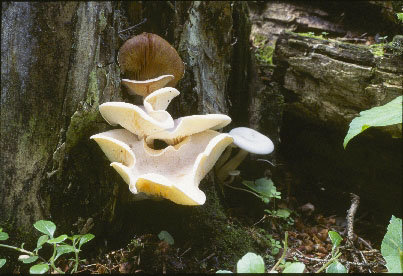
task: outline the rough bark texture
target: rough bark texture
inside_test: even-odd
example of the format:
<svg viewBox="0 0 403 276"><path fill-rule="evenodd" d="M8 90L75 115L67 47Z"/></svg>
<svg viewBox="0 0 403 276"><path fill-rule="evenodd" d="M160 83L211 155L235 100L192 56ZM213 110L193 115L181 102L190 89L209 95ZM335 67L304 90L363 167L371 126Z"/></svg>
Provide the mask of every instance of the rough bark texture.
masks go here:
<svg viewBox="0 0 403 276"><path fill-rule="evenodd" d="M342 146L342 142L351 121L360 111L384 104L403 94L402 82L403 76L402 64L403 60L401 55L375 57L367 47L301 36L293 33L285 33L280 35L277 41L273 60L277 66L273 76L282 86L286 101L282 132L283 152L290 164L314 186L324 187L331 193L342 195L348 192L359 193L365 207L374 206L383 210L387 214L391 213L401 214L401 188L402 170L401 139L391 139L389 132L397 130L393 128L383 129L371 129L352 140L345 151Z"/></svg>
<svg viewBox="0 0 403 276"><path fill-rule="evenodd" d="M174 5L167 1L157 2L92 2L2 3L2 65L1 122L0 225L25 242L36 236L31 225L38 219L52 219L58 226L59 231L82 233L88 231L96 235L100 244L106 238L110 244L120 244L134 235L167 230L174 236L177 243L190 240L196 258L205 258L204 250L215 247L220 268L231 268L240 256L253 249L253 242L246 231L238 225L229 225L211 174L200 186L207 194L206 205L198 207L179 206L167 201L157 202L149 200L134 202L126 184L109 165L109 162L94 141L88 139L92 135L112 128L100 117L98 105L108 101L122 101L138 103L139 99L128 95L120 86L120 73L116 58L117 51L124 40L143 31L156 33L175 45L187 66L185 76L178 88L182 95L169 110L175 117L194 114L229 113L228 80L240 76L239 87L246 87L246 61L239 65L236 72L231 72L231 65L236 59L233 54L234 45L237 52L248 53L248 31L246 2L179 2ZM140 22L146 17L147 22L128 31L121 31ZM237 44L233 44L234 32L238 37ZM244 92L239 88L237 93Z"/></svg>
<svg viewBox="0 0 403 276"><path fill-rule="evenodd" d="M368 47L306 37L291 33L283 33L277 41L274 59L277 65L276 72L280 77L285 89L290 91L295 100L287 105L288 110L305 117L306 120L321 122L331 127L336 127L346 130L352 119L358 115L360 111L385 104L403 93L402 82L403 70L400 65L403 61L402 56L382 57L375 57L371 52Z"/></svg>
<svg viewBox="0 0 403 276"><path fill-rule="evenodd" d="M113 184L105 180L105 172L91 179L90 175L98 168L92 169L87 162L94 162L94 146L87 140L93 132L105 128L97 109L100 102L119 99L119 72L114 61L116 46L115 24L117 23L111 2L95 3L57 2L59 3L2 3L2 68L1 133L1 181L0 190L2 211L0 217L3 224L10 224L16 229L30 231L32 223L41 218L57 216L67 206L85 207L88 200L103 204L109 200L105 195L112 192ZM77 167L71 167L73 162Z"/></svg>
<svg viewBox="0 0 403 276"><path fill-rule="evenodd" d="M318 35L325 31L331 37L343 37L347 38L362 35L375 37L377 33L381 36L387 35L391 38L401 32L401 28L395 15L400 9L398 0L394 3L391 1L319 1L312 2L302 1L289 1L271 1L267 2L253 1L249 3L252 26L252 37L258 34L264 35L268 39L267 43L273 45L282 31L285 30L296 32L314 32Z"/></svg>

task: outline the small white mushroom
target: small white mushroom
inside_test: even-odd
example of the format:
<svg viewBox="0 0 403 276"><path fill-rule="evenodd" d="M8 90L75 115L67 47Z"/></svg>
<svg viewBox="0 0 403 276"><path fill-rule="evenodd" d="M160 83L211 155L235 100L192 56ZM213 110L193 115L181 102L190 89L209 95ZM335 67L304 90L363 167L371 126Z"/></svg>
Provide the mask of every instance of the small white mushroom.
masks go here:
<svg viewBox="0 0 403 276"><path fill-rule="evenodd" d="M252 129L244 127L240 127L230 130L229 134L233 137L234 141L233 143L240 148L239 152L229 161L219 169L217 174L217 178L223 183L229 175L229 172L234 171L241 163L245 158L249 152L255 154L269 154L274 150L274 146L271 140L266 136Z"/></svg>
<svg viewBox="0 0 403 276"><path fill-rule="evenodd" d="M206 199L204 194L198 187L200 182L211 169L221 154L227 146L233 142L233 138L229 134L224 134L211 130L206 130L188 137L180 143L174 146L169 146L161 150L156 150L149 147L144 139L138 139L135 135L124 129L115 129L90 137L96 141L112 163L111 166L121 175L125 182L129 184L130 191L135 194L142 193L166 198L178 204L189 205L203 205Z"/></svg>

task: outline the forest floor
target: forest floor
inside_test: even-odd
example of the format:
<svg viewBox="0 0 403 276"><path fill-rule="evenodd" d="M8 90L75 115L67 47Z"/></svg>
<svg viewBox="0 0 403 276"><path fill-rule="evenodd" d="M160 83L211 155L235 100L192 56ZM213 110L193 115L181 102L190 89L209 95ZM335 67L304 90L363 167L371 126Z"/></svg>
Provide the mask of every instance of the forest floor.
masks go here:
<svg viewBox="0 0 403 276"><path fill-rule="evenodd" d="M373 230L377 227L382 228L368 217L356 220L354 224L354 245L349 245L347 241L347 230L346 219L336 215L327 216L316 211L312 214L312 205L308 204L301 209L305 210L295 214L295 222L286 226L284 221L270 220L268 216L264 216L251 227L251 232L258 234L260 229L259 224L267 226L271 224L272 231L269 236L271 241L267 249L267 254L263 256L266 264L266 269L270 269L282 254L283 250L280 241L284 240L284 228L287 228L288 236L288 248L285 258L286 263L298 261L305 264L306 272L315 272L331 259L332 244L328 236L328 231L336 231L344 238L340 248L341 256L338 260L347 267L349 272L374 273L387 272L380 250L381 235L374 235ZM154 273L194 272L205 273L213 273L223 268L213 261L215 254L207 251L204 259L198 260L190 254L191 248L182 248L172 245L160 240L157 235L147 234L133 239L126 247L111 251L83 265L80 272L91 273L135 273L139 272ZM282 271L285 261L279 267L278 271ZM248 221L247 217L242 220Z"/></svg>
<svg viewBox="0 0 403 276"><path fill-rule="evenodd" d="M281 273L287 262L303 262L306 268L305 272L316 272L331 259L332 243L327 232L334 231L340 234L343 239L339 248L340 255L339 260L350 272L367 273L374 273L387 272L384 260L380 252L381 243L386 230L386 225L380 222L376 216L369 212L362 211L355 213L359 206L359 202L351 195L351 204L348 210L341 211L318 202L310 203L315 197L307 196L318 192L313 190L302 193L289 191L290 188L286 181L275 181L278 185L277 190L283 194L283 199L279 199L269 208L278 210L281 208L290 210L290 216L285 218L264 212L265 205L253 196L245 201L245 192L225 189L226 197L231 199L226 208L229 219L245 228L255 240L261 240L266 250L262 255L267 270L271 269L283 253L284 233L288 231L288 248L283 262L278 266L277 271ZM157 235L149 233L132 239L126 246L98 256L92 259L81 267L81 272L97 274L102 273L135 273L139 272L154 273L194 272L203 273L214 273L221 269L228 269L235 272L235 268L223 268L217 260L218 252L206 250L204 258L198 259L192 252L192 247L185 245L170 245L166 242L159 239ZM260 208L263 212L249 212ZM349 243L348 236L352 237L353 242ZM254 199L256 204L250 204ZM295 194L301 195L296 198ZM68 267L66 262L66 272Z"/></svg>

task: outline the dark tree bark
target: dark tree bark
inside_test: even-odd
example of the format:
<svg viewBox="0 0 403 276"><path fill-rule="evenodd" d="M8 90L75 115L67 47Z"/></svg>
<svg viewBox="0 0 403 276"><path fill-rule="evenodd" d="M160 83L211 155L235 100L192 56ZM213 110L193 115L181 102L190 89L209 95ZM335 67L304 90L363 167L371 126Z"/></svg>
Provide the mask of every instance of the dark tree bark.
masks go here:
<svg viewBox="0 0 403 276"><path fill-rule="evenodd" d="M178 88L181 93L178 102L168 110L176 116L212 113L232 113L228 88L229 78L238 79L239 87L232 89L237 93L247 93L239 88L246 87L247 62L242 61L234 71L230 68L241 58L233 54L245 53L249 57L249 29L246 3L240 2L168 2L143 2L12 2L2 4L2 22L1 45L2 49L1 120L0 225L11 233L14 239L26 242L37 236L31 225L38 219L52 219L58 226L58 231L95 233L99 240L115 236L121 240L140 233L165 229L175 236L191 240L199 257L213 244L223 268L230 268L236 260L253 247L253 243L246 231L237 225L227 226L227 216L223 210L220 196L216 191L213 174L209 175L201 186L208 198L204 206L197 207L179 206L166 201L158 202L150 200L135 202L126 185L113 169L109 167L109 162L96 144L89 140L89 136L112 128L99 116L98 105L110 101L139 101L121 89L119 68L116 59L118 49L124 40L143 31L156 33L165 38L175 46L186 64L186 73ZM147 22L129 31L121 31L142 21L146 17ZM91 229L84 225L87 220L94 221ZM244 106L243 114L248 114Z"/></svg>

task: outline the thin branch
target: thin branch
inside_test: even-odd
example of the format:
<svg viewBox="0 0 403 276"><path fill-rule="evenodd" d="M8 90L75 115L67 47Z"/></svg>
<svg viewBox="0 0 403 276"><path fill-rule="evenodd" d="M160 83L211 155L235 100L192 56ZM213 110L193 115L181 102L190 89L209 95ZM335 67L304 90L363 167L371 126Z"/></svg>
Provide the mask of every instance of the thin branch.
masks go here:
<svg viewBox="0 0 403 276"><path fill-rule="evenodd" d="M285 258L286 252L288 248L288 232L286 231L285 233L284 248L283 252L280 258L270 271L269 273L273 273L273 272L277 270L275 270L279 265L284 258Z"/></svg>
<svg viewBox="0 0 403 276"><path fill-rule="evenodd" d="M139 23L124 30L119 31L118 34L122 33L137 27L142 24L146 22L147 20L147 18L144 18L143 21L142 21Z"/></svg>

